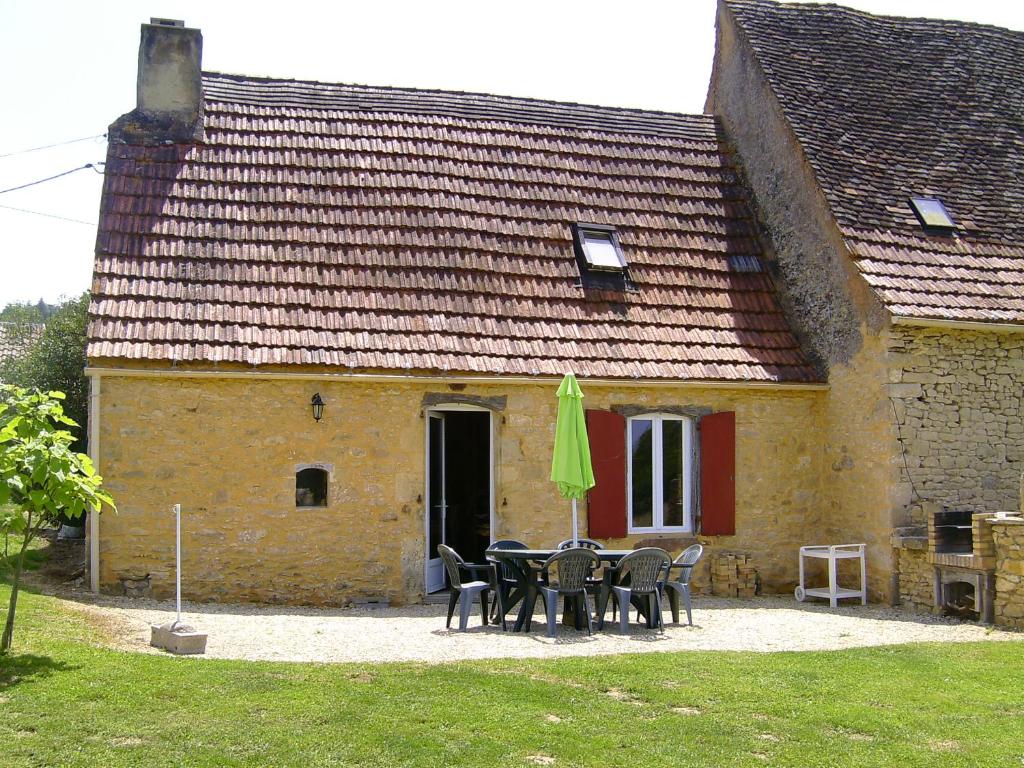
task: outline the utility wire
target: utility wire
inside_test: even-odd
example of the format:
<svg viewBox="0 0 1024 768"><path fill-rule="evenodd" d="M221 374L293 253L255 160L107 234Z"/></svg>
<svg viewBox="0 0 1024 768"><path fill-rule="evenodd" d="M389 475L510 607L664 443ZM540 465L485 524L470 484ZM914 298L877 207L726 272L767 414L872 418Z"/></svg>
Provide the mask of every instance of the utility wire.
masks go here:
<svg viewBox="0 0 1024 768"><path fill-rule="evenodd" d="M101 162L99 163L88 163L82 166L42 179L11 188L0 190L0 194L27 188L36 185L59 178L84 169L92 169L96 172L102 174L102 171L97 170L98 166L105 165Z"/></svg>
<svg viewBox="0 0 1024 768"><path fill-rule="evenodd" d="M0 209L4 209L41 216L52 218L69 222L87 225L93 227L97 226L96 222L91 222L62 216L48 213L31 210L4 205L0 205Z"/></svg>
<svg viewBox="0 0 1024 768"><path fill-rule="evenodd" d="M106 138L107 134L105 133L70 140L42 146L21 150L3 154L0 154L0 159L9 157L43 150L85 141L98 138Z"/></svg>

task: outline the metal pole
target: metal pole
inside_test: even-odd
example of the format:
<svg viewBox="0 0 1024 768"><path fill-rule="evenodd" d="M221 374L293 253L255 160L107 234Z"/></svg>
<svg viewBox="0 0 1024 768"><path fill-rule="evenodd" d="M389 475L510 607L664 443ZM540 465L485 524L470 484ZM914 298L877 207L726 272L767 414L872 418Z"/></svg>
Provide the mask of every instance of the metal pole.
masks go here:
<svg viewBox="0 0 1024 768"><path fill-rule="evenodd" d="M577 499L573 497L572 501L573 547L578 547L578 522L577 503Z"/></svg>
<svg viewBox="0 0 1024 768"><path fill-rule="evenodd" d="M181 504L175 504L173 508L176 518L176 616L175 627L181 624L181 529L180 522Z"/></svg>

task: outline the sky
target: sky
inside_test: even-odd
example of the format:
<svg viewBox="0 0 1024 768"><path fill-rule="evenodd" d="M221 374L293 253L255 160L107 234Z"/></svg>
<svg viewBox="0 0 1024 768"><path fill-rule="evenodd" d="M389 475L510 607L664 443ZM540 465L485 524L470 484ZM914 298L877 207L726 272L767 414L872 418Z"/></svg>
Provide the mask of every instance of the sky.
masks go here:
<svg viewBox="0 0 1024 768"><path fill-rule="evenodd" d="M184 19L187 26L201 28L204 37L203 68L209 71L351 83L457 90L687 113L702 112L713 58L715 0L650 1L488 0L282 2L207 0L0 0L0 170L0 191L104 160L106 126L134 107L140 24L152 17ZM0 194L0 308L13 301L55 301L89 289L102 175L89 167L28 188ZM970 20L1024 31L1024 3L996 0L849 0L842 4L873 13ZM79 139L85 140L31 152L25 150Z"/></svg>

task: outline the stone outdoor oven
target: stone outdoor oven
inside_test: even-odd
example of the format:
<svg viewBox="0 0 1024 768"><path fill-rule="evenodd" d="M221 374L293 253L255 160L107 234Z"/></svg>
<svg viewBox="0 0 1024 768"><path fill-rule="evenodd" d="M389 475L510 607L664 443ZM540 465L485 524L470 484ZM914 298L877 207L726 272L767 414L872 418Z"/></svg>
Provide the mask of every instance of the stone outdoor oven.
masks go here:
<svg viewBox="0 0 1024 768"><path fill-rule="evenodd" d="M928 562L934 566L934 605L946 611L960 615L975 615L986 623L992 623L995 582L995 550L990 522L992 513L934 508L928 514Z"/></svg>

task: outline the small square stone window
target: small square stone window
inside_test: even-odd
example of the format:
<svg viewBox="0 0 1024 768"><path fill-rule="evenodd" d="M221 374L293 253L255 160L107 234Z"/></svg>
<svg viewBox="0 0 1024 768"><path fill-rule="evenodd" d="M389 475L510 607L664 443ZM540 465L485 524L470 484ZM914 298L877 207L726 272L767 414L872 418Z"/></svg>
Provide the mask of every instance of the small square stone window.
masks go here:
<svg viewBox="0 0 1024 768"><path fill-rule="evenodd" d="M296 507L327 507L328 480L328 470L317 467L307 467L298 470L296 474Z"/></svg>

